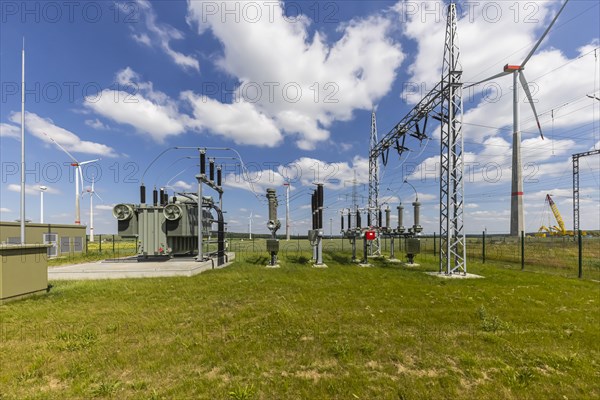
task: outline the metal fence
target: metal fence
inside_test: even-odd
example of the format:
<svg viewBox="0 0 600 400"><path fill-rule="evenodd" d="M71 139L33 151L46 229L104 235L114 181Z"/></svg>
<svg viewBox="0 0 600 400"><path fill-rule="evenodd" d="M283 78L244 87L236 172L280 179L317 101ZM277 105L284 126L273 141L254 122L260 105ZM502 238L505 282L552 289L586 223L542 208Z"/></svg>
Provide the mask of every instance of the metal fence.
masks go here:
<svg viewBox="0 0 600 400"><path fill-rule="evenodd" d="M470 266L485 265L512 269L557 274L570 277L581 277L600 281L600 237L589 236L575 237L538 237L530 236L512 237L504 235L482 235L468 235L467 240L467 261ZM92 243L88 237L85 244L85 256L91 258L117 258L130 256L136 254L136 240L115 235L95 235L95 239ZM236 252L236 259L254 262L261 262L260 257L267 257L265 237L251 239L234 237L227 240L227 251ZM292 236L291 240L280 239L280 256L294 261L303 262L310 260L312 256L312 249L306 236ZM341 263L350 263L351 249L350 242L338 236L323 238L323 250L325 258L334 260ZM417 262L421 261L430 265L437 265L439 254L439 236L432 234L421 236L421 253L417 257ZM396 257L402 260L405 256L405 240L396 238L395 243ZM390 253L390 238L382 237L381 242L381 252L384 257L388 257ZM362 241L357 239L357 253L362 255Z"/></svg>
<svg viewBox="0 0 600 400"><path fill-rule="evenodd" d="M582 277L590 279L600 280L600 237L584 236L580 240L576 237L539 237L529 236L513 237L505 235L485 235L468 235L467 240L467 262L474 265L482 264L499 267L557 274L572 277ZM266 245L264 239L230 239L229 244L229 251L236 252L236 259L253 261L258 256L267 256ZM307 237L295 236L290 241L280 240L280 255L308 259L313 255ZM339 237L325 238L323 242L324 256L349 262L351 249L349 241ZM421 254L417 255L417 260L437 265L440 241L438 235L421 235ZM396 258L405 258L405 240L396 238L395 243ZM383 256L389 256L391 243L389 238L382 237L381 242L381 252ZM357 254L362 254L362 240L357 240ZM338 252L342 257L333 256Z"/></svg>

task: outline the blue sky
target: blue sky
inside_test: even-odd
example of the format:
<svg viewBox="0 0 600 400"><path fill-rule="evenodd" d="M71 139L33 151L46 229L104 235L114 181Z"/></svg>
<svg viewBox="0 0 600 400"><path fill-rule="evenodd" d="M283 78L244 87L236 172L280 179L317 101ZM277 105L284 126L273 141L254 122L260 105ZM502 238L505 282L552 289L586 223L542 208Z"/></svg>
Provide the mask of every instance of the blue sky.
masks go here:
<svg viewBox="0 0 600 400"><path fill-rule="evenodd" d="M339 210L350 205L351 181L356 170L359 194L367 200L368 148L371 109L376 108L379 138L383 137L440 79L445 23L443 2L263 2L227 3L206 1L110 2L2 2L0 13L0 125L2 177L0 203L1 220L15 220L19 217L20 103L21 42L26 39L27 219L39 221L39 185L46 185L45 222L69 223L74 221L74 182L68 158L42 132L53 137L80 161L101 158L99 162L83 169L87 187L96 175L95 230L100 233L116 232L111 206L123 202L138 202L138 188L143 170L163 150L172 146L227 147L236 149L252 174L252 186L239 176L239 167L225 165L226 189L224 200L231 231L246 231L249 213L254 213L254 231L266 231L265 188L276 187L283 201L285 177L292 179L291 204L292 233L305 232L310 226L310 194L315 180L326 180L325 219L333 218L333 232L339 231ZM600 95L599 49L600 13L598 2L572 0L527 66L526 73L547 140L540 140L529 105L521 103L525 188L526 230L533 231L549 220L544 204L545 193L552 193L568 227L572 227L571 154L600 147L600 103L585 95ZM508 232L512 111L512 78L504 77L492 82L484 97L480 87L464 95L464 129L466 166L466 232ZM506 63L520 64L559 8L562 2L480 2L460 2L459 40L465 81L473 82L498 73ZM395 207L398 201L412 202L414 194L404 177L416 187L423 205L422 223L427 233L437 231L439 182L436 177L440 147L437 126L430 124L427 141L408 141L411 150L399 158L393 155L382 173L381 200ZM150 168L144 180L147 187L171 185L170 191L194 190L195 151L171 150ZM581 159L581 187L582 229L600 229L600 158ZM89 221L88 195L82 200L82 223ZM231 157L233 152L213 150L208 156Z"/></svg>

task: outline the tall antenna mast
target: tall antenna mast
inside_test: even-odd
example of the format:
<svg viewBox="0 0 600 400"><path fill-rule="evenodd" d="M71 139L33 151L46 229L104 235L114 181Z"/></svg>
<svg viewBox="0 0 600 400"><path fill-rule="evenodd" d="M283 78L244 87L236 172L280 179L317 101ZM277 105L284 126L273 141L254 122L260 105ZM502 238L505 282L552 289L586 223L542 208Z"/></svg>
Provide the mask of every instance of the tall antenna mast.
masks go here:
<svg viewBox="0 0 600 400"><path fill-rule="evenodd" d="M24 38L23 36L22 59L22 65L21 108L21 177L20 200L20 236L21 244L25 244L25 133L24 135L25 127L25 61Z"/></svg>

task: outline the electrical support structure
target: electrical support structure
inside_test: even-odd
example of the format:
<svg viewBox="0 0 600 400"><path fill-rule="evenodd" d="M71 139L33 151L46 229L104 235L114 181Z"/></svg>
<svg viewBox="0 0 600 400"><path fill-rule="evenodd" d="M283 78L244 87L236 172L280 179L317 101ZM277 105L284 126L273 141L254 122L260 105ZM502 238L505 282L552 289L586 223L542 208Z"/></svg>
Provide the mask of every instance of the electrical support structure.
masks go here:
<svg viewBox="0 0 600 400"><path fill-rule="evenodd" d="M581 153L577 153L572 155L573 170L573 220L574 224L573 233L576 236L579 229L580 229L579 216L579 158L587 156L595 155L600 154L600 149L590 151Z"/></svg>
<svg viewBox="0 0 600 400"><path fill-rule="evenodd" d="M442 73L443 92L440 117L441 121L441 144L440 159L441 163L440 184L440 273L451 274L458 272L466 273L466 242L463 222L464 198L463 174L464 164L464 146L462 132L462 69L459 59L460 53L456 33L457 23L456 8L454 4L449 4Z"/></svg>
<svg viewBox="0 0 600 400"><path fill-rule="evenodd" d="M411 136L421 141L427 137L426 130L429 116L441 122L440 175L440 231L439 272L448 275L459 273L466 274L466 245L463 220L464 201L463 176L464 163L463 158L462 115L463 110L462 97L462 70L459 60L459 48L457 38L457 22L456 5L452 2L448 7L448 15L444 48L444 56L441 81L436 84L399 123L371 149L370 159L381 156L385 166L389 158L389 149L394 147L400 156L407 148L405 144L407 136Z"/></svg>
<svg viewBox="0 0 600 400"><path fill-rule="evenodd" d="M378 140L377 136L376 115L373 109L371 116L370 147L371 152L369 159L369 187L367 213L368 211L368 223L369 227L374 226L378 226L378 233L374 240L370 241L369 248L371 256L380 256L381 252L380 245L379 230L381 223L378 218L379 206L379 161L377 156L373 157L372 154L373 149L377 146Z"/></svg>

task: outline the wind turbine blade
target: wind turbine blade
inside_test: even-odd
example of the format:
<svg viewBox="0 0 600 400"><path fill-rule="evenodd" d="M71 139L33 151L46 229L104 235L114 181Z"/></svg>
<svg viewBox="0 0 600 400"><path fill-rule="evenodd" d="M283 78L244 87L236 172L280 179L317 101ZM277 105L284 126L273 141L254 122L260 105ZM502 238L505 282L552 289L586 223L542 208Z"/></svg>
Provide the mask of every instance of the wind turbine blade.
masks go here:
<svg viewBox="0 0 600 400"><path fill-rule="evenodd" d="M62 146L50 136L46 133L42 131L43 134L47 137L55 144L72 159L75 163L79 164L79 163L75 157L73 156Z"/></svg>
<svg viewBox="0 0 600 400"><path fill-rule="evenodd" d="M84 165L96 162L102 159L93 159L95 160L91 160L79 163L79 165Z"/></svg>
<svg viewBox="0 0 600 400"><path fill-rule="evenodd" d="M519 71L519 78L521 85L523 88L533 111L537 124L542 140L544 140L544 138L541 127L540 123L534 103L531 93L528 87L528 84L524 75L522 71Z"/></svg>
<svg viewBox="0 0 600 400"><path fill-rule="evenodd" d="M103 202L103 200L96 192L92 191L91 195L94 195Z"/></svg>
<svg viewBox="0 0 600 400"><path fill-rule="evenodd" d="M530 52L525 59L521 64L521 68L523 68L536 51L550 30L565 7L569 0L566 0L552 21L538 41Z"/></svg>
<svg viewBox="0 0 600 400"><path fill-rule="evenodd" d="M476 85L495 79L509 74L513 73L513 71L504 71L500 73L493 76L480 81L469 85L465 86L465 88L469 88Z"/></svg>

